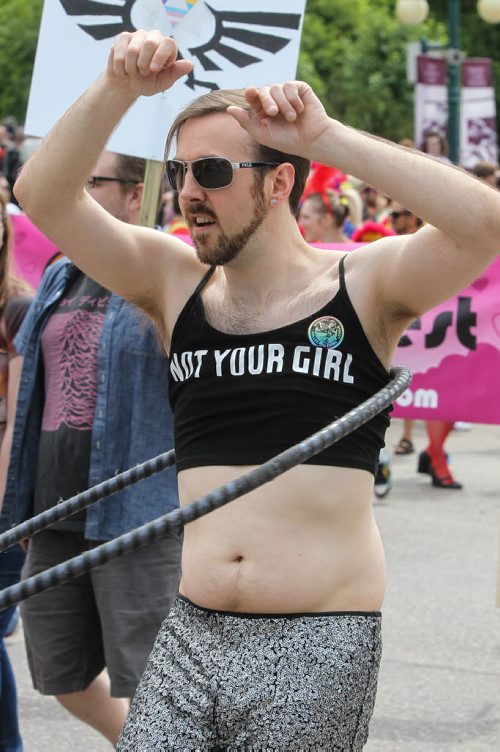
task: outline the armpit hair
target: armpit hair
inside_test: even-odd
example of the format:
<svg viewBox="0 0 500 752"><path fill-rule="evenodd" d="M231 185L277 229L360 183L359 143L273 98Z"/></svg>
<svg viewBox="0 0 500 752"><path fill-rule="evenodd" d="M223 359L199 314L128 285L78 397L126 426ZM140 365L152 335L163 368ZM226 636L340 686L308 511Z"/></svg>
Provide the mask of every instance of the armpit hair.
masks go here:
<svg viewBox="0 0 500 752"><path fill-rule="evenodd" d="M155 330L157 340L160 347L167 355L167 334L163 318L157 306L153 304L153 294L146 296L135 296L131 295L127 297L128 302L135 306L139 311L145 327L148 321L152 322Z"/></svg>

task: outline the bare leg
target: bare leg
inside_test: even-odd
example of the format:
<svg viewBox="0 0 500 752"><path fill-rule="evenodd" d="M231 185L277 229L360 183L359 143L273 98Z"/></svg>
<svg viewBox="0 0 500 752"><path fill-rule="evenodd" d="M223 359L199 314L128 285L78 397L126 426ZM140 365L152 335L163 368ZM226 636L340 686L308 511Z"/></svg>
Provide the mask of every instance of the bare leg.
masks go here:
<svg viewBox="0 0 500 752"><path fill-rule="evenodd" d="M415 420L411 419L405 419L403 422L403 435L402 437L411 442L413 437L413 433L415 422Z"/></svg>
<svg viewBox="0 0 500 752"><path fill-rule="evenodd" d="M433 420L427 420L425 423L429 444L426 451L430 458L431 464L430 468L434 486L442 488L453 489L461 489L462 485L455 480L448 466L444 444L448 435L453 427L453 422Z"/></svg>
<svg viewBox="0 0 500 752"><path fill-rule="evenodd" d="M396 455L403 455L413 453L414 449L412 441L415 420L404 419L403 424L403 434L396 447L395 452Z"/></svg>
<svg viewBox="0 0 500 752"><path fill-rule="evenodd" d="M108 675L104 670L84 691L59 695L56 698L70 713L102 734L115 748L129 710L130 702L127 698L112 698L109 693L110 685Z"/></svg>

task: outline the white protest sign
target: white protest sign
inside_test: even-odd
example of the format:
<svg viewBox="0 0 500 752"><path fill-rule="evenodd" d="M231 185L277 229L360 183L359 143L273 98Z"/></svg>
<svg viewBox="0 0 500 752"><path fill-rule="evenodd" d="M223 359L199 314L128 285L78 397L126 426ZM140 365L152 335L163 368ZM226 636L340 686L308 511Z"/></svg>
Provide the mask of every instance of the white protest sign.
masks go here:
<svg viewBox="0 0 500 752"><path fill-rule="evenodd" d="M123 31L157 28L176 39L180 54L194 62L193 74L179 81L166 93L148 98L141 98L127 114L111 138L107 148L121 153L162 161L166 133L177 112L188 102L213 89L263 85L295 78L306 0L234 0L86 0L46 0L44 5L25 128L30 135L43 137L62 114L102 72L115 37Z"/></svg>

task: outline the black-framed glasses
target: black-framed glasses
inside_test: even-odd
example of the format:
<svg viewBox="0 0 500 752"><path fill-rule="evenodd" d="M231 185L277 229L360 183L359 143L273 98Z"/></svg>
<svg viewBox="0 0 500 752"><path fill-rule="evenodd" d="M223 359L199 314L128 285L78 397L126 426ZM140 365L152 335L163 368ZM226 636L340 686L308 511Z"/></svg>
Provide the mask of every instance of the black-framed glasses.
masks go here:
<svg viewBox="0 0 500 752"><path fill-rule="evenodd" d="M89 188L94 188L98 183L105 182L117 182L123 184L135 184L139 181L113 177L101 176L91 175L87 180L85 185Z"/></svg>
<svg viewBox="0 0 500 752"><path fill-rule="evenodd" d="M232 162L228 159L221 157L203 157L191 161L175 160L166 160L166 171L170 184L174 190L181 191L183 186L188 168L191 168L193 177L200 187L206 190L216 190L227 187L232 183L234 176L234 170L244 168L276 168L280 162Z"/></svg>
<svg viewBox="0 0 500 752"><path fill-rule="evenodd" d="M390 216L393 219L397 219L401 216L411 216L412 214L413 213L407 210L402 210L400 211L391 211Z"/></svg>

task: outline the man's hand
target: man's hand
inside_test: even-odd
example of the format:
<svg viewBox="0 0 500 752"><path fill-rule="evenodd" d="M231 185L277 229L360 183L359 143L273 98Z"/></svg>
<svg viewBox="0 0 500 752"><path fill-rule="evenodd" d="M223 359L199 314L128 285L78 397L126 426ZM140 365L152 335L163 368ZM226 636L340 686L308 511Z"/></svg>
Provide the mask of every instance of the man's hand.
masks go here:
<svg viewBox="0 0 500 752"><path fill-rule="evenodd" d="M157 30L149 31L139 30L134 33L124 32L119 35L110 52L107 68L107 76L112 83L135 97L142 95L151 96L168 89L181 77L188 74L192 69L193 65L191 61L185 60L177 60L177 46L173 38L164 36Z"/></svg>
<svg viewBox="0 0 500 752"><path fill-rule="evenodd" d="M245 97L252 109L248 111L236 106L230 106L227 111L255 140L264 145L285 152L293 153L308 158L314 158L315 147L323 135L327 134L331 121L325 111L323 106L308 84L298 81L259 88L251 87L246 90Z"/></svg>

